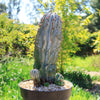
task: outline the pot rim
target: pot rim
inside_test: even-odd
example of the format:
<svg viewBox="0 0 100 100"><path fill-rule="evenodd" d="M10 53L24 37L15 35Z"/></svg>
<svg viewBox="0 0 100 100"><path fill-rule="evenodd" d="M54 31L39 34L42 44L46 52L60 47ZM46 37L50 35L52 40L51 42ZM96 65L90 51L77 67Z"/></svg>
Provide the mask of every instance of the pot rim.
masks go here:
<svg viewBox="0 0 100 100"><path fill-rule="evenodd" d="M69 80L64 80L64 83L66 81L70 83L70 88L63 89L63 90L51 91L43 91L33 90L22 88L20 85L21 82L23 82L28 81L33 79L27 79L29 80L24 80L20 82L18 85L21 89L28 91L37 92L41 92L48 93L46 92L50 93L48 92L54 92L65 91L71 89L72 89L73 85L72 82L68 81Z"/></svg>

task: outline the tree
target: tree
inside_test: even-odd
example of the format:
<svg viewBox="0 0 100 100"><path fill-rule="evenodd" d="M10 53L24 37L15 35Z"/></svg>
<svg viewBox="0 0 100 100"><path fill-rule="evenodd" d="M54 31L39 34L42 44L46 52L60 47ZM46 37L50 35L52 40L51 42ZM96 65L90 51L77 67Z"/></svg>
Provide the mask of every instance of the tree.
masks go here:
<svg viewBox="0 0 100 100"><path fill-rule="evenodd" d="M17 16L20 11L20 6L21 0L6 0L8 1L4 0L4 2L3 0L4 4L0 3L0 13L5 12L9 13L8 14L8 18L11 19L18 19L18 16Z"/></svg>
<svg viewBox="0 0 100 100"><path fill-rule="evenodd" d="M4 12L6 12L7 7L6 6L5 4L0 3L0 14Z"/></svg>
<svg viewBox="0 0 100 100"><path fill-rule="evenodd" d="M8 5L8 14L10 19L14 19L13 18L15 19L18 19L18 16L17 16L20 11L20 4L21 0L9 0ZM15 13L15 14L14 15L14 13ZM14 17L15 17L16 18L14 18Z"/></svg>
<svg viewBox="0 0 100 100"><path fill-rule="evenodd" d="M34 0L30 0L30 4L31 3L33 7L31 11L30 11L28 16L30 16L30 22L31 20L30 24L31 23L37 24L38 22L37 17L38 15L38 19L41 15L42 14L43 16L43 14L48 12L52 10L53 11L54 11L54 7L55 3L54 0L45 0L43 3L43 0L39 0L35 1ZM34 12L36 13L33 13Z"/></svg>
<svg viewBox="0 0 100 100"><path fill-rule="evenodd" d="M89 20L85 20L83 21L81 16L80 15L76 15L75 13L79 6L77 5L75 0L55 0L56 2L56 4L55 11L62 17L63 25L62 31L63 35L63 40L61 48L60 56L59 57L58 62L61 66L62 70L64 68L64 64L65 66L69 61L69 55L73 53L74 55L79 49L80 51L80 47L78 47L79 43L82 44L84 44L86 40L90 37L90 34L87 29L86 29L82 26L86 23L88 23L87 21ZM85 7L84 6L84 11L88 11L89 10ZM79 3L80 5L80 2Z"/></svg>
<svg viewBox="0 0 100 100"><path fill-rule="evenodd" d="M89 23L87 27L91 33L96 32L99 30L100 30L100 16L98 11L100 8L100 0L91 0L90 3L91 6L93 11L93 18L91 19L91 23Z"/></svg>

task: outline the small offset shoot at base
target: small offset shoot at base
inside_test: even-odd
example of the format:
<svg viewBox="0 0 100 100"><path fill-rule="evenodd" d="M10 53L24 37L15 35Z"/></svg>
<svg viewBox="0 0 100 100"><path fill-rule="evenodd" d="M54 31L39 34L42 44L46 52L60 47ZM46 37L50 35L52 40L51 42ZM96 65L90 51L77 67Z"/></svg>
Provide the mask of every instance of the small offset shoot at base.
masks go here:
<svg viewBox="0 0 100 100"><path fill-rule="evenodd" d="M56 64L58 56L58 52L59 53L62 40L62 31L61 33L62 26L62 22L60 16L55 13L49 12L42 17L42 18L39 24L39 28L35 39L35 43L34 58L35 60L33 68L30 73L31 80L26 80L19 83L20 91L21 89L21 94L23 98L23 100L69 100L69 98L71 95L71 91L73 86L71 82L64 80L64 78L62 74L58 73L56 73Z"/></svg>

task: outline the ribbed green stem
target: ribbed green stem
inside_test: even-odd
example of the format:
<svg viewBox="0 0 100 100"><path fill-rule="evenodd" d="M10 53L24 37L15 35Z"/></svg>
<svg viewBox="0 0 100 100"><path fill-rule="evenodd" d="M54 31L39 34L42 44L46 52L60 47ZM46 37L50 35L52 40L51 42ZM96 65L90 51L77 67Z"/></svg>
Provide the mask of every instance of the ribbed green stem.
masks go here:
<svg viewBox="0 0 100 100"><path fill-rule="evenodd" d="M36 69L40 70L40 77L42 81L46 81L53 82L54 78L55 78L56 70L56 63L58 55L60 48L62 37L61 31L62 25L61 19L56 13L52 13L50 12L46 14L45 14L41 20L40 24L38 25L40 26L37 33L35 41L35 49L34 53L35 61L34 68L38 68Z"/></svg>

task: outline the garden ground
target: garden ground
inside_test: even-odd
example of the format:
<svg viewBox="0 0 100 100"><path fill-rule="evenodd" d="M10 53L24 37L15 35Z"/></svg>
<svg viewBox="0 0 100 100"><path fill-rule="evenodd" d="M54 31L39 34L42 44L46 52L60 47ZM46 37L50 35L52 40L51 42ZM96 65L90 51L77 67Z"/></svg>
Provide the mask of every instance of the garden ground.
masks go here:
<svg viewBox="0 0 100 100"><path fill-rule="evenodd" d="M73 76L74 77L74 81L73 82L74 86L72 90L72 94L70 100L100 100L100 73L99 75L100 69L100 63L99 61L100 55L95 55L97 56L90 56L85 58L77 57L72 57L71 63L68 67L68 65L66 65L67 69L65 74L67 77L64 78L66 79L73 80ZM11 57L5 61L0 63L0 100L22 100L22 98L20 94L20 89L19 91L18 83L23 80L30 79L30 71L33 67L34 60L24 57L26 58L15 58ZM88 83L90 79L91 80L95 83L92 87L91 85L90 87L91 83ZM87 74L90 74L91 76L90 78ZM84 82L82 81L88 82L85 84L83 84ZM75 78L78 79L80 80L75 80ZM66 74L67 72L67 75Z"/></svg>

